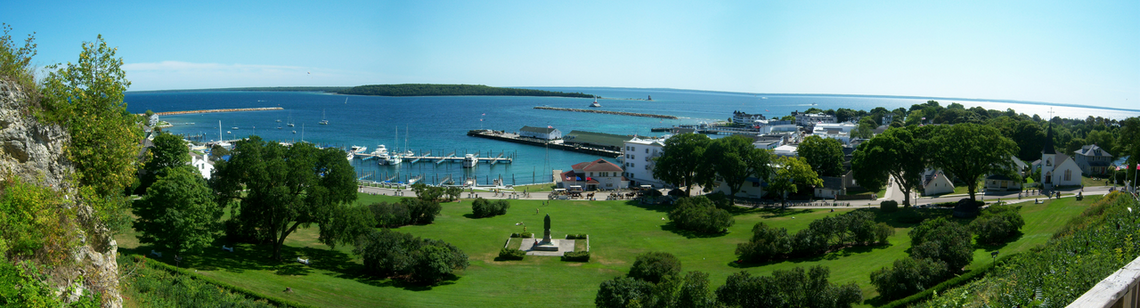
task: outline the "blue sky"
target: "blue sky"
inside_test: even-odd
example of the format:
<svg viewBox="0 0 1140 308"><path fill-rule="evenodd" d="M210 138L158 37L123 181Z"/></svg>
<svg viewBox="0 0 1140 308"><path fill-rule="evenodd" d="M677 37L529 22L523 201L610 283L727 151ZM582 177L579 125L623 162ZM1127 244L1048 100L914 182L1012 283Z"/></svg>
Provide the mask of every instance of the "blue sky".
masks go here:
<svg viewBox="0 0 1140 308"><path fill-rule="evenodd" d="M198 1L76 2L0 0L0 21L11 25L16 39L35 31L39 54L34 61L40 65L77 60L81 42L94 40L98 33L119 50L134 90L181 89L259 86L309 86L396 83L457 83L502 86L590 86L672 88L760 93L802 93L899 95L1017 100L1140 109L1140 1L728 1L370 1L348 2L322 1Z"/></svg>

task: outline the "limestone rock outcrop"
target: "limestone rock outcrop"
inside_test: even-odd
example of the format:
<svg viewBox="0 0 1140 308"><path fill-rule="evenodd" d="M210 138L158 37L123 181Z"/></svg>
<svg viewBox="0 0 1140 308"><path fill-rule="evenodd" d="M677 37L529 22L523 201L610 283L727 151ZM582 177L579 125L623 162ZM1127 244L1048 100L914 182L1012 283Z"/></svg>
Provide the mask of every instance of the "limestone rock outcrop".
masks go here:
<svg viewBox="0 0 1140 308"><path fill-rule="evenodd" d="M89 206L75 201L75 190L68 181L74 169L64 152L70 140L67 130L59 126L41 123L33 117L28 95L14 83L0 79L0 177L17 176L27 183L35 183L56 190L65 196L65 207L75 207L79 229L71 233L80 237L75 241L80 244L70 252L75 262L65 268L54 269L48 274L60 290L77 287L100 293L105 306L120 308L123 302L120 296L117 260L117 246L110 231L97 219L93 209Z"/></svg>

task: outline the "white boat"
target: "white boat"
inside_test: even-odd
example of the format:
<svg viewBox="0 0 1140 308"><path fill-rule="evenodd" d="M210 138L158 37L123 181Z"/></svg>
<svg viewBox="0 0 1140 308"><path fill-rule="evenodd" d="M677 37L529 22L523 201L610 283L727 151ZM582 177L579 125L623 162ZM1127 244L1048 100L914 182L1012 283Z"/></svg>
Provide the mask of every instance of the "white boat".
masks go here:
<svg viewBox="0 0 1140 308"><path fill-rule="evenodd" d="M463 168L473 168L477 166L478 160L474 154L466 154L464 157L463 164Z"/></svg>
<svg viewBox="0 0 1140 308"><path fill-rule="evenodd" d="M593 102L589 107L601 107L601 106L597 101L597 99L596 96Z"/></svg>
<svg viewBox="0 0 1140 308"><path fill-rule="evenodd" d="M239 130L239 127L237 126L235 126L230 129L234 130Z"/></svg>
<svg viewBox="0 0 1140 308"><path fill-rule="evenodd" d="M328 121L325 117L325 112L323 108L322 113L322 120L318 123L321 125L328 125L329 123Z"/></svg>
<svg viewBox="0 0 1140 308"><path fill-rule="evenodd" d="M352 147L351 145L350 152L353 153L361 153L365 151L366 151L367 147L365 146L359 146L353 145Z"/></svg>
<svg viewBox="0 0 1140 308"><path fill-rule="evenodd" d="M288 127L294 127L295 125L291 117L291 112L290 112L287 124Z"/></svg>
<svg viewBox="0 0 1140 308"><path fill-rule="evenodd" d="M347 160L351 161L352 160L355 158L355 153L350 151L348 151L346 156Z"/></svg>

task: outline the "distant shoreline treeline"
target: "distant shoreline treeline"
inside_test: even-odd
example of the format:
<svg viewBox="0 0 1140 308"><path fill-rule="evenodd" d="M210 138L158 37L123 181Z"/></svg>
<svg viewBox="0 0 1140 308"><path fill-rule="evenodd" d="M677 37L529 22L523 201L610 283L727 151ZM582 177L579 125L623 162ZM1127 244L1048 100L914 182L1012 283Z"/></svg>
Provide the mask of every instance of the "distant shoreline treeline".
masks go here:
<svg viewBox="0 0 1140 308"><path fill-rule="evenodd" d="M571 93L539 90L493 87L482 85L429 84L390 84L388 85L364 85L336 91L340 94L386 96L540 96L563 97L593 98L593 95L581 93Z"/></svg>

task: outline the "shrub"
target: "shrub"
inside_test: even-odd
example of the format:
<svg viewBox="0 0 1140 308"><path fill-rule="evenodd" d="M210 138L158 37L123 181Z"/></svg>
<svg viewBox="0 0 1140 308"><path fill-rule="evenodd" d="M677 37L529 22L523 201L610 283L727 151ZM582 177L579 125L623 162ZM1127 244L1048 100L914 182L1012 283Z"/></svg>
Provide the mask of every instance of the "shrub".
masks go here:
<svg viewBox="0 0 1140 308"><path fill-rule="evenodd" d="M754 276L744 271L730 275L726 280L725 284L717 289L715 293L720 302L728 306L751 307L847 307L854 303L862 301L862 292L854 282L843 285L836 285L828 282L829 269L821 266L813 266L806 273L803 268L794 268L790 270L774 270L772 276Z"/></svg>
<svg viewBox="0 0 1140 308"><path fill-rule="evenodd" d="M521 233L512 233L511 236L513 238L528 238L533 237L533 233L529 232L525 232Z"/></svg>
<svg viewBox="0 0 1140 308"><path fill-rule="evenodd" d="M941 218L928 220L911 230L912 246L911 257L918 259L931 258L931 259L944 261L952 273L958 273L964 267L972 262L973 254L972 235L967 228L958 223Z"/></svg>
<svg viewBox="0 0 1140 308"><path fill-rule="evenodd" d="M722 232L733 224L734 220L731 214L724 210L716 208L712 202L707 198L700 196L699 197L683 198L677 201L675 208L668 215L670 219L675 225L679 229L709 234Z"/></svg>
<svg viewBox="0 0 1140 308"><path fill-rule="evenodd" d="M880 203L880 208L883 213L892 213L898 211L898 202L893 200L885 200Z"/></svg>
<svg viewBox="0 0 1140 308"><path fill-rule="evenodd" d="M873 271L870 276L871 282L882 296L889 299L900 298L910 294L922 291L935 285L949 272L945 262L929 259L902 258L895 261L891 267L886 267Z"/></svg>
<svg viewBox="0 0 1140 308"><path fill-rule="evenodd" d="M499 258L505 260L523 260L526 254L526 252L522 250L516 249L506 248L502 248L499 254Z"/></svg>
<svg viewBox="0 0 1140 308"><path fill-rule="evenodd" d="M588 262L590 258L590 253L587 251L573 251L571 252L566 252L561 258L562 261L569 261Z"/></svg>
<svg viewBox="0 0 1140 308"><path fill-rule="evenodd" d="M629 272L629 277L635 278L654 283L657 283L680 272L681 268L681 263L675 256L669 253L661 252L649 252L637 256L636 260Z"/></svg>
<svg viewBox="0 0 1140 308"><path fill-rule="evenodd" d="M769 260L791 253L792 249L791 237L788 236L786 228L771 228L767 226L762 222L758 222L752 229L753 234L749 242L737 244L736 254L740 259L752 262L760 262Z"/></svg>
<svg viewBox="0 0 1140 308"><path fill-rule="evenodd" d="M477 218L488 217L505 214L510 205L508 201L502 200L491 201L483 198L477 198L472 203L473 216Z"/></svg>
<svg viewBox="0 0 1140 308"><path fill-rule="evenodd" d="M408 275L413 281L430 284L434 284L449 275L454 270L467 268L468 259L465 253L450 244L436 240L418 238L411 235L385 229L381 231L375 231L360 237L353 252L362 257L365 268L369 273L377 276Z"/></svg>
<svg viewBox="0 0 1140 308"><path fill-rule="evenodd" d="M369 205L369 207L373 214L377 223L377 227L388 228L397 227L410 224L411 220L410 212L408 208L407 204L401 202L395 203L380 202Z"/></svg>
<svg viewBox="0 0 1140 308"><path fill-rule="evenodd" d="M888 239L891 235L892 237L895 233L894 228L890 226L885 223L877 223L875 230L875 235L878 243L883 244L889 244Z"/></svg>
<svg viewBox="0 0 1140 308"><path fill-rule="evenodd" d="M1006 241L1016 235L1024 224L1024 221L1019 212L1020 207L1010 206L992 206L981 212L981 215L970 224L970 229L978 235L978 242L989 244L999 244Z"/></svg>

